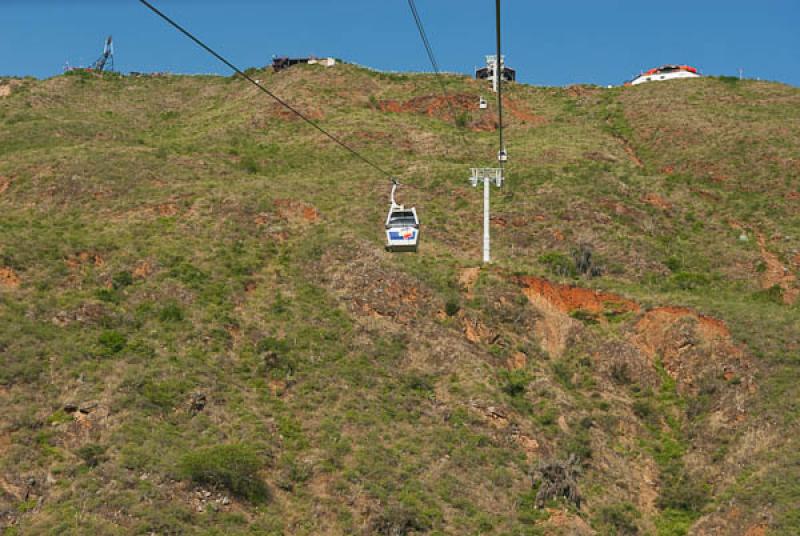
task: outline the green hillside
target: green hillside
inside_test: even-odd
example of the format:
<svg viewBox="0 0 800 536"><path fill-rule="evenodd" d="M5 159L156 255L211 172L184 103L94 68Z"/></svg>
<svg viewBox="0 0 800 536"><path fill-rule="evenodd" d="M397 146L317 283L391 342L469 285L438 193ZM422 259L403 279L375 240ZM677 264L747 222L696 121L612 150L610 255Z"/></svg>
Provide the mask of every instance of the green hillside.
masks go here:
<svg viewBox="0 0 800 536"><path fill-rule="evenodd" d="M46 80L0 80L0 527L8 534L269 534L304 535L797 534L800 530L800 150L800 89L775 83L708 78L619 88L508 86L505 105L509 159L506 186L492 192L493 265L480 268L482 195L468 184L469 167L495 165L495 109L478 110L478 96L489 95L487 83L448 75L446 100L431 75L383 74L340 63L336 67L297 66L279 73L251 71L266 86L402 180L399 201L417 207L423 226L418 254L388 254L381 247L390 183L239 78L70 74Z"/></svg>

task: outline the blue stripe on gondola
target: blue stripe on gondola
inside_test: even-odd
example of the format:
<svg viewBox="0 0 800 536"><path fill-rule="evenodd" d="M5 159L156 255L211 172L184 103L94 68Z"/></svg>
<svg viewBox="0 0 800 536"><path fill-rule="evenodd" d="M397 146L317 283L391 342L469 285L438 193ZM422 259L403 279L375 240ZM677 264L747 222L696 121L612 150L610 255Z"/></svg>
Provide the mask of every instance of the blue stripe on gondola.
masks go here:
<svg viewBox="0 0 800 536"><path fill-rule="evenodd" d="M411 240L415 239L416 235L416 232L412 233L408 238L404 237L401 233L395 232L391 232L390 230L389 235L389 236L391 240Z"/></svg>

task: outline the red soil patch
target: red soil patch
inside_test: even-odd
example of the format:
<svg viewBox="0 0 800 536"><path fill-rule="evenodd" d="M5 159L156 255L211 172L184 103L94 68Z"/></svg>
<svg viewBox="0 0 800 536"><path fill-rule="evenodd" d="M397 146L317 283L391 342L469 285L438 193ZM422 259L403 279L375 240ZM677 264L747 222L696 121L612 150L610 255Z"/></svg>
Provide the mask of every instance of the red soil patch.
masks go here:
<svg viewBox="0 0 800 536"><path fill-rule="evenodd" d="M82 251L64 260L69 268L74 269L86 264L91 264L97 267L101 267L105 265L105 261L100 255L92 253L88 251Z"/></svg>
<svg viewBox="0 0 800 536"><path fill-rule="evenodd" d="M649 311L636 323L631 340L651 361L660 360L665 370L677 383L679 391L696 392L702 379L710 376L726 378L730 381L738 377L744 387L750 390L755 388L750 372L751 364L744 350L736 345L727 326L721 320L701 314L691 309L682 307L661 307ZM731 408L733 413L728 416L731 422L739 422L742 415L738 408Z"/></svg>
<svg viewBox="0 0 800 536"><path fill-rule="evenodd" d="M296 114L278 103L275 103L271 105L269 112L270 115L287 121L291 121L301 119ZM321 108L306 108L301 110L300 110L305 116L313 120L318 121L324 119L325 115Z"/></svg>
<svg viewBox="0 0 800 536"><path fill-rule="evenodd" d="M21 280L14 270L8 267L0 267L0 286L3 286L11 288L16 288L20 286Z"/></svg>
<svg viewBox="0 0 800 536"><path fill-rule="evenodd" d="M784 303L791 305L795 302L800 294L800 288L796 287L797 278L792 272L785 268L776 255L766 249L766 240L763 235L758 234L758 243L760 248L762 259L766 267L761 279L761 285L763 289L768 289L778 285L783 291L783 297Z"/></svg>
<svg viewBox="0 0 800 536"><path fill-rule="evenodd" d="M5 177L1 176L0 177L0 194L3 194L9 187L11 183L11 180Z"/></svg>
<svg viewBox="0 0 800 536"><path fill-rule="evenodd" d="M498 122L495 116L489 114L485 114L469 123L468 128L475 132L490 132L495 131L498 127Z"/></svg>
<svg viewBox="0 0 800 536"><path fill-rule="evenodd" d="M669 201L655 193L647 193L642 199L642 201L650 205L663 210L667 210L667 211L672 209L672 205Z"/></svg>
<svg viewBox="0 0 800 536"><path fill-rule="evenodd" d="M690 188L690 191L699 195L702 197L715 201L720 201L720 196L711 192L710 192L695 188Z"/></svg>
<svg viewBox="0 0 800 536"><path fill-rule="evenodd" d="M470 268L466 268L462 270L458 280L461 285L468 294L471 294L472 290L474 287L479 277L480 273L480 267L474 267Z"/></svg>
<svg viewBox="0 0 800 536"><path fill-rule="evenodd" d="M638 156L633 148L627 141L623 141L623 147L625 151L632 163L633 163L638 167L643 167L644 165L642 161Z"/></svg>
<svg viewBox="0 0 800 536"><path fill-rule="evenodd" d="M135 267L132 273L134 278L143 279L149 277L153 272L153 267L150 263L146 261L142 261Z"/></svg>
<svg viewBox="0 0 800 536"><path fill-rule="evenodd" d="M675 170L674 166L668 165L669 166L664 166L661 170L661 172L667 175L669 175L673 174Z"/></svg>
<svg viewBox="0 0 800 536"><path fill-rule="evenodd" d="M561 231L557 229L553 229L552 232L554 238L558 241L562 241L566 240L564 235Z"/></svg>
<svg viewBox="0 0 800 536"><path fill-rule="evenodd" d="M569 312L584 311L590 314L599 316L605 313L615 314L639 310L638 304L617 295L552 283L540 278L531 276L517 277L517 282L523 287L522 292L541 315L535 326L535 332L543 347L551 356L556 357L562 354L566 348L571 337L581 326L580 322L570 317Z"/></svg>
<svg viewBox="0 0 800 536"><path fill-rule="evenodd" d="M287 199L275 199L274 204L280 217L287 220L297 220L309 223L315 223L319 218L319 211L313 206L304 202Z"/></svg>
<svg viewBox="0 0 800 536"><path fill-rule="evenodd" d="M414 97L406 101L390 100L385 100L378 103L379 110L392 113L416 113L447 120L454 120L454 114L472 111L477 109L477 97L467 94L452 94L447 96L428 95ZM521 103L504 97L503 103L512 117L524 123L541 124L546 123L548 119L526 110ZM484 113L470 125L470 129L478 131L489 131L497 128L497 122L493 113Z"/></svg>
<svg viewBox="0 0 800 536"><path fill-rule="evenodd" d="M484 340L489 341L494 337L494 333L492 332L477 319L471 319L466 317L462 317L462 322L464 334L468 341L477 344Z"/></svg>
<svg viewBox="0 0 800 536"><path fill-rule="evenodd" d="M663 325L667 323L673 322L683 317L691 317L697 321L703 335L709 339L731 339L731 333L723 321L709 316L698 313L690 308L673 306L666 306L653 309L647 312L644 316L637 324L638 331L649 331L649 328L655 325Z"/></svg>
<svg viewBox="0 0 800 536"><path fill-rule="evenodd" d="M611 200L604 200L599 203L599 205L612 211L617 215L622 216L637 216L640 214L638 212L628 207L621 203Z"/></svg>
<svg viewBox="0 0 800 536"><path fill-rule="evenodd" d="M579 287L556 284L541 278L530 276L523 276L518 278L518 282L523 285L523 293L529 297L541 297L554 307L564 313L568 313L580 310L586 311L594 314L634 312L639 311L639 305L618 295L596 291Z"/></svg>
<svg viewBox="0 0 800 536"><path fill-rule="evenodd" d="M169 217L174 216L178 214L179 210L176 204L172 203L165 203L157 206L155 210L160 216Z"/></svg>
<svg viewBox="0 0 800 536"><path fill-rule="evenodd" d="M578 84L574 84L567 87L565 91L568 96L573 97L587 97L597 95L601 91L597 88L589 86Z"/></svg>
<svg viewBox="0 0 800 536"><path fill-rule="evenodd" d="M523 108L519 102L509 99L504 98L503 103L504 105L510 113L512 117L524 123L530 123L538 125L544 124L548 122L546 118L535 114Z"/></svg>
<svg viewBox="0 0 800 536"><path fill-rule="evenodd" d="M435 117L453 120L453 114L460 112L469 111L476 108L476 98L470 95L464 94L454 94L446 96L437 96L431 95L414 97L406 101L402 102L394 100L387 100L379 102L378 106L381 111L395 113L421 113L431 117Z"/></svg>
<svg viewBox="0 0 800 536"><path fill-rule="evenodd" d="M789 192L786 196L787 199L790 200L800 200L800 192Z"/></svg>
<svg viewBox="0 0 800 536"><path fill-rule="evenodd" d="M507 359L507 366L509 370L513 370L524 369L527 365L527 357L524 353L520 352L515 352L512 356Z"/></svg>

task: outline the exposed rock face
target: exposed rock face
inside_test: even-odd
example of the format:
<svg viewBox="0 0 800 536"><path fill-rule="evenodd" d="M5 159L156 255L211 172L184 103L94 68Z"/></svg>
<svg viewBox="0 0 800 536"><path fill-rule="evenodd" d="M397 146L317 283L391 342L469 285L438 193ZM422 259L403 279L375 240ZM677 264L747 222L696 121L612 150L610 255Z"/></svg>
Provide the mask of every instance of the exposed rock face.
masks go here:
<svg viewBox="0 0 800 536"><path fill-rule="evenodd" d="M522 285L522 291L531 303L542 315L541 320L537 324L535 330L543 348L552 356L557 357L563 353L571 336L580 329L582 323L568 315L577 311L601 318L605 315L615 315L639 310L638 304L615 294L605 293L583 288L552 283L544 279L530 276L518 277L518 283Z"/></svg>
<svg viewBox="0 0 800 536"><path fill-rule="evenodd" d="M640 310L639 305L632 301L614 294L601 292L583 288L553 283L541 278L528 276L518 278L523 287L523 291L528 298L542 304L541 298L550 306L564 313L568 313L580 310L595 314L617 314L631 311L635 312Z"/></svg>
<svg viewBox="0 0 800 536"><path fill-rule="evenodd" d="M752 381L750 364L743 350L735 344L726 325L720 320L700 314L688 308L674 307L661 307L649 311L643 315L635 325L632 342L652 361L660 360L665 370L677 383L679 391L694 393L699 389L699 384L705 376L723 377L727 380L738 378L748 386Z"/></svg>

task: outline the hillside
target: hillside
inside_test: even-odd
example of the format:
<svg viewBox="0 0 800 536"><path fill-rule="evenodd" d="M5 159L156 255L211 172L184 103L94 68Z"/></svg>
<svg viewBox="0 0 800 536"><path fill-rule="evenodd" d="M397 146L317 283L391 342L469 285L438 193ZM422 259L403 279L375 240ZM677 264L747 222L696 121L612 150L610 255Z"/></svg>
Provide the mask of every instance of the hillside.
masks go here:
<svg viewBox="0 0 800 536"><path fill-rule="evenodd" d="M389 182L240 80L219 77L80 75L0 81L0 510L3 534L498 534L714 534L755 536L800 533L800 281L800 89L774 83L711 78L608 89L585 86L550 88L511 84L507 93L508 182L493 194L493 265L480 268L481 194L468 185L469 167L493 165L496 140L494 111L476 109L486 83L447 76L448 101L431 75L382 74L348 65L253 72L263 84L401 178L400 202L416 205L423 223L419 254L388 254L382 250L382 225L388 205Z"/></svg>

